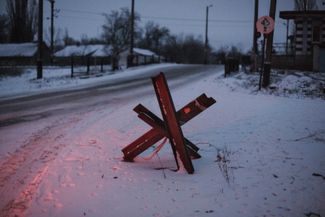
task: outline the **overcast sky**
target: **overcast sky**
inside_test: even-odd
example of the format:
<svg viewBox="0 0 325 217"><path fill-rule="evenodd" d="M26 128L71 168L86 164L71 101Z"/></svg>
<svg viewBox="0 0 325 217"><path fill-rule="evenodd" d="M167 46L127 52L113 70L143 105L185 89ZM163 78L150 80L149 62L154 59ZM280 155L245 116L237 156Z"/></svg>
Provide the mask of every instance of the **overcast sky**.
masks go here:
<svg viewBox="0 0 325 217"><path fill-rule="evenodd" d="M135 11L141 15L141 25L144 25L147 21L152 20L170 29L172 33L178 34L182 33L187 34L201 35L204 39L205 29L205 22L206 6L211 4L214 6L209 9L209 43L216 48L222 45L233 45L238 46L245 50L251 47L252 41L254 0L135 0ZM131 7L131 0L55 0L55 8L61 9L55 22L56 28L68 29L70 35L76 39L80 39L81 35L85 34L89 37L100 37L104 21L102 13L109 13L113 10L117 10L122 7ZM285 42L285 21L281 19L277 16L276 21L275 42ZM293 0L277 0L277 13L282 10L293 10ZM268 15L269 7L270 0L260 0L259 11L259 16ZM50 3L44 0L44 18L49 17L50 13ZM49 25L50 21L45 19L44 24ZM0 0L2 9L4 0Z"/></svg>

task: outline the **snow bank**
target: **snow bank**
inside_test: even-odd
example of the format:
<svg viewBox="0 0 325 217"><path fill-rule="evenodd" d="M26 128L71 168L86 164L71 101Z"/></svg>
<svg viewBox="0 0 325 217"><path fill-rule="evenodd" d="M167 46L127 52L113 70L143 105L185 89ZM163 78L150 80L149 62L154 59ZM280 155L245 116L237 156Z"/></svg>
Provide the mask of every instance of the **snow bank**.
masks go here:
<svg viewBox="0 0 325 217"><path fill-rule="evenodd" d="M176 64L152 64L154 65L141 66L113 72L107 69L104 73L100 73L98 68L91 68L97 72L87 75L86 71L86 67L78 68L74 68L75 72L75 77L71 78L71 70L69 67L63 68L45 68L43 71L43 79L36 79L36 69L22 69L25 71L19 76L0 77L0 98L19 96L23 96L53 91L59 91L71 89L78 89L87 87L101 83L112 84L145 76L150 76L150 74L156 73L165 68L181 66Z"/></svg>
<svg viewBox="0 0 325 217"><path fill-rule="evenodd" d="M222 74L217 78L220 79L220 83L228 87L230 90L235 91L235 90L247 92L253 94L269 94L278 96L282 96L298 98L320 98L325 99L325 73L298 72L296 71L273 71L271 74L271 83L269 87L260 91L258 91L259 79L259 73L244 73L246 72L233 73L230 77L224 78Z"/></svg>

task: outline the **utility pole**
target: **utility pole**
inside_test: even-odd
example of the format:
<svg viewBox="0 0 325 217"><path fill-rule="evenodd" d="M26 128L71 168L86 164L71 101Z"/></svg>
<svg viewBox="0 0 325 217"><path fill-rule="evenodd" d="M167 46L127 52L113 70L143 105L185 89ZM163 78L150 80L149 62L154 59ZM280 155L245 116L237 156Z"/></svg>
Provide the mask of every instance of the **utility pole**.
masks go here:
<svg viewBox="0 0 325 217"><path fill-rule="evenodd" d="M43 34L43 0L39 0L38 11L38 49L37 66L37 79L42 79L43 75L43 57L42 52Z"/></svg>
<svg viewBox="0 0 325 217"><path fill-rule="evenodd" d="M54 6L55 0L49 0L51 4L51 37L50 41L51 40L50 45L51 47L50 46L51 52L51 62L53 63L54 47Z"/></svg>
<svg viewBox="0 0 325 217"><path fill-rule="evenodd" d="M214 5L210 5L206 7L206 20L205 35L205 41L204 56L204 64L208 64L208 20L209 12L209 8L213 6Z"/></svg>
<svg viewBox="0 0 325 217"><path fill-rule="evenodd" d="M285 47L286 56L288 56L288 46L289 34L288 36L289 32L288 34L289 30L289 18L286 23L286 49Z"/></svg>
<svg viewBox="0 0 325 217"><path fill-rule="evenodd" d="M269 35L268 33L267 39L266 56L264 64L263 77L263 83L262 85L264 88L269 86L270 82L270 77L271 65L272 57L273 43L273 39L275 28ZM270 6L269 16L275 21L276 5L276 0L269 0L271 1Z"/></svg>
<svg viewBox="0 0 325 217"><path fill-rule="evenodd" d="M131 11L131 30L130 43L130 47L129 54L127 58L127 67L132 67L133 65L134 53L133 55L134 41L134 21L135 17L134 14L134 10L135 0L132 0Z"/></svg>
<svg viewBox="0 0 325 217"><path fill-rule="evenodd" d="M252 58L252 62L251 71L256 71L257 67L257 60L258 50L258 46L257 42L258 34L256 27L256 23L258 19L259 4L259 0L255 0L254 13L253 33L253 47Z"/></svg>
<svg viewBox="0 0 325 217"><path fill-rule="evenodd" d="M303 4L304 8L305 13L307 10L307 0L304 0L304 6Z"/></svg>

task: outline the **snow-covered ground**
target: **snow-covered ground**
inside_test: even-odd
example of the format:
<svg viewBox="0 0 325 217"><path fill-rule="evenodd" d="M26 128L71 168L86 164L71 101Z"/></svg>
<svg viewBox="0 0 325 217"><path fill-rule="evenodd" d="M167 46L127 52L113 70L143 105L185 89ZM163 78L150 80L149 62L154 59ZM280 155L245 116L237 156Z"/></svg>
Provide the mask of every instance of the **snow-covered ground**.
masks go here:
<svg viewBox="0 0 325 217"><path fill-rule="evenodd" d="M99 72L99 68L96 69L96 73L87 74L85 67L75 68L74 77L71 79L71 70L68 66L64 68L60 67L48 68L43 69L43 79L36 79L37 75L35 68L22 69L23 73L18 76L4 76L0 77L0 97L4 98L18 96L36 94L40 93L76 89L81 89L93 85L98 85L99 83L112 84L127 80L131 80L145 75L151 71L156 70L158 71L170 67L179 67L183 65L179 64L171 64L168 63L164 64L156 64L145 66L141 66L113 72L109 70L106 70L102 73ZM1 73L1 67L0 69L0 75Z"/></svg>
<svg viewBox="0 0 325 217"><path fill-rule="evenodd" d="M150 149L133 163L123 162L121 149L141 135L150 128L143 123L131 109L140 102L160 116L159 108L152 87L152 94L142 94L141 90L134 90L136 97L116 96L117 104L109 106L99 105L93 109L55 116L30 123L24 123L0 128L0 140L1 146L17 145L21 147L15 151L1 153L0 163L0 216L94 216L98 217L105 216L177 217L198 216L303 216L325 216L325 107L324 94L320 92L311 95L300 92L299 85L309 80L308 88L315 86L323 91L322 74L308 75L301 73L277 75L270 90L256 91L259 76L240 73L224 79L223 71L217 70L187 85L177 85L177 81L170 82L171 91L177 110L203 92L216 99L217 103L182 127L185 136L200 148L201 159L193 160L195 172L192 176L182 172L174 172L175 165L173 155L168 143L164 147L153 159L147 161L144 157L150 154ZM34 91L43 87L45 78L41 86L35 86L35 80L22 81L23 85ZM19 82L17 78L6 78L1 81L1 86L13 79L12 87ZM60 85L48 85L57 88L61 87L61 81L71 82L67 79L53 79ZM16 171L22 167L27 174L17 175ZM130 76L127 71L118 75ZM144 73L143 69L139 68L139 74ZM316 75L321 79L311 79ZM46 150L41 149L46 145ZM247 85L252 83L256 86Z"/></svg>
<svg viewBox="0 0 325 217"><path fill-rule="evenodd" d="M278 96L283 96L297 98L320 98L325 99L325 73L319 73L303 72L280 70L274 70L271 74L271 83L269 88L258 91L258 86L260 77L258 73L234 73L229 77L222 82L231 89L229 90L238 90L253 94L260 94L258 93L270 94Z"/></svg>

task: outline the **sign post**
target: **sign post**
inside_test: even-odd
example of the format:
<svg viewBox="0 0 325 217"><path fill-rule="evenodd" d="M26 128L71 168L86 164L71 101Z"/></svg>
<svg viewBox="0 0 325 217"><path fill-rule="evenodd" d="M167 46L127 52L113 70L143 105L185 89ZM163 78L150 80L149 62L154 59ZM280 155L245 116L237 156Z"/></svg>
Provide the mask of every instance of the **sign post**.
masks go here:
<svg viewBox="0 0 325 217"><path fill-rule="evenodd" d="M274 28L274 21L272 17L268 16L262 16L257 20L256 25L257 32L261 32L259 33L263 34L262 49L262 57L260 73L259 86L259 90L261 90L262 83L262 79L264 75L264 71L265 57L265 40L269 34L273 32Z"/></svg>

